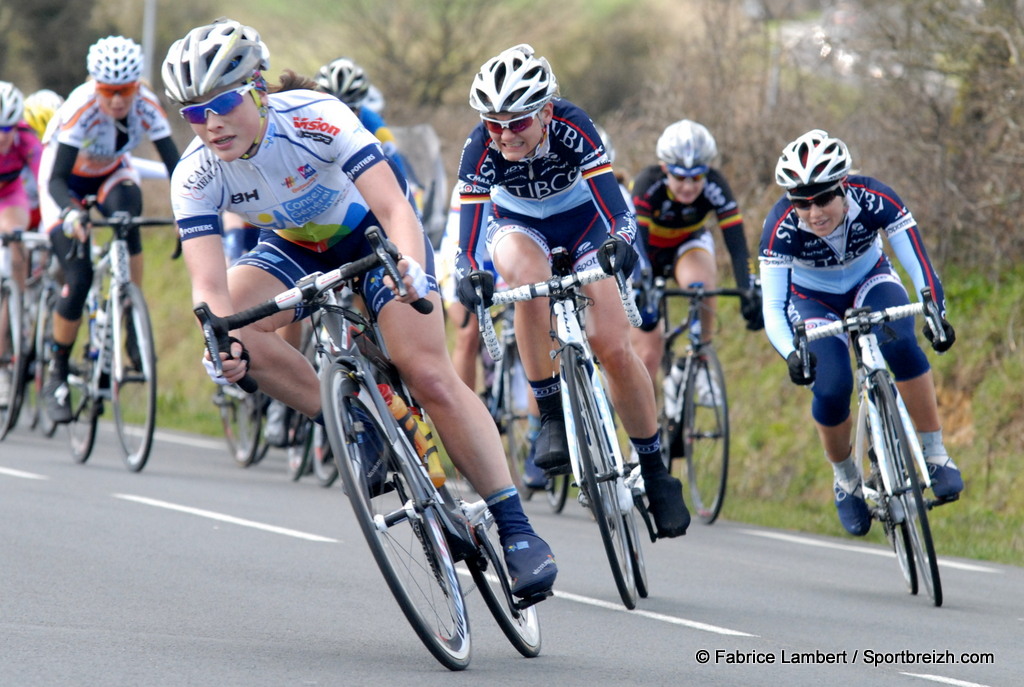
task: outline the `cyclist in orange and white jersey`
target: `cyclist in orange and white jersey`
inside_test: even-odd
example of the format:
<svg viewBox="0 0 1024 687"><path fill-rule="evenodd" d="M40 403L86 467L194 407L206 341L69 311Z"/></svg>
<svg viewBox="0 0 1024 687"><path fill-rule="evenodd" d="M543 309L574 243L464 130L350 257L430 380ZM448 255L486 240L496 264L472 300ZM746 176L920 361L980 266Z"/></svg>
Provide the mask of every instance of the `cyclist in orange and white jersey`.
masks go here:
<svg viewBox="0 0 1024 687"><path fill-rule="evenodd" d="M70 422L71 412L67 402L67 368L70 351L76 337L93 272L89 250L76 250L75 241L89 244L88 228L80 202L85 196L96 195L100 211L105 215L124 210L134 216L142 214L142 196L138 171L134 169L128 154L147 137L153 142L170 176L179 156L166 115L153 92L140 81L143 65L142 48L129 38L110 35L96 42L88 52L87 65L91 79L72 91L51 122L39 176L41 224L49 230L54 251L64 271L65 286L57 303L53 326L53 368L44 393L48 413L54 422ZM141 239L137 229L128 238L132 278L138 284L142 277Z"/></svg>

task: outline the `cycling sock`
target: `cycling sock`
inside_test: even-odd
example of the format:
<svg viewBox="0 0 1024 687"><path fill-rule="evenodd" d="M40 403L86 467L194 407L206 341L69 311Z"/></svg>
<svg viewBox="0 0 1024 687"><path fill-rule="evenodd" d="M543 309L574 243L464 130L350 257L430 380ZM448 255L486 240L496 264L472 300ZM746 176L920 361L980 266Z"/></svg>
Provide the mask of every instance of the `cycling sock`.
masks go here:
<svg viewBox="0 0 1024 687"><path fill-rule="evenodd" d="M645 439L630 437L630 441L635 449L639 460L642 475L647 476L652 476L666 470L664 463L661 456L660 437L660 433L656 432L653 436Z"/></svg>
<svg viewBox="0 0 1024 687"><path fill-rule="evenodd" d="M562 404L560 390L560 378L557 374L549 378L539 381L530 381L529 383L537 401L540 414L541 422L554 418L562 418Z"/></svg>
<svg viewBox="0 0 1024 687"><path fill-rule="evenodd" d="M846 492L852 494L860 487L861 481L861 475L852 453L848 458L838 463L833 463L832 466L837 484Z"/></svg>
<svg viewBox="0 0 1024 687"><path fill-rule="evenodd" d="M321 426L325 426L324 422L323 413L321 409L315 416L311 417L311 421Z"/></svg>
<svg viewBox="0 0 1024 687"><path fill-rule="evenodd" d="M514 486L509 486L486 497L485 501L497 525L499 540L503 547L509 538L521 534L535 534L523 509L519 494Z"/></svg>
<svg viewBox="0 0 1024 687"><path fill-rule="evenodd" d="M942 429L930 432L924 432L920 433L920 438L923 455L928 459L936 459L929 462L935 462L938 464L945 464L946 460L949 460L948 455L943 443Z"/></svg>
<svg viewBox="0 0 1024 687"><path fill-rule="evenodd" d="M62 379L66 379L69 372L69 358L74 344L60 344L55 341L50 343L51 355L51 372L52 376Z"/></svg>

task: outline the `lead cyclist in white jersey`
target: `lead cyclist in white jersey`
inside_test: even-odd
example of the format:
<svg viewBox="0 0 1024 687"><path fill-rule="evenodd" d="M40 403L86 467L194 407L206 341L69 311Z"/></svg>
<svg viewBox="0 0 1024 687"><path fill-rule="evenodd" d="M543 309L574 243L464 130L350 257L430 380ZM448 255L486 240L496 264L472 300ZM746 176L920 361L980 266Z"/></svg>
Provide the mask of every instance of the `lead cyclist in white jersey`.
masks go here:
<svg viewBox="0 0 1024 687"><path fill-rule="evenodd" d="M495 518L516 596L529 596L550 590L558 570L548 545L536 535L526 517L507 468L498 432L478 396L458 379L448 354L430 247L409 198L404 179L395 174L380 145L346 105L333 96L304 89L272 92L260 73L269 68L269 52L256 31L229 19L193 29L170 47L162 71L168 97L182 105L181 112L197 136L184 153L172 177L172 205L182 239L183 255L191 277L194 303L205 301L216 314L229 314L265 301L313 271L328 271L371 252L364 234L367 227L378 224L405 257L398 264L409 293L400 299L380 269L368 274L361 287L365 303L375 311L391 356L404 380L431 418L452 460L486 501ZM275 334L275 330L307 313L284 311L234 333L241 342L232 346L235 358L223 360L223 377L208 369L217 383L238 382L248 370L264 391L317 421L322 419L317 376L305 357ZM236 212L263 231L258 246L228 270L222 250L220 212ZM435 305L432 313L423 316L407 304L423 295ZM286 72L283 88L293 88L296 75Z"/></svg>

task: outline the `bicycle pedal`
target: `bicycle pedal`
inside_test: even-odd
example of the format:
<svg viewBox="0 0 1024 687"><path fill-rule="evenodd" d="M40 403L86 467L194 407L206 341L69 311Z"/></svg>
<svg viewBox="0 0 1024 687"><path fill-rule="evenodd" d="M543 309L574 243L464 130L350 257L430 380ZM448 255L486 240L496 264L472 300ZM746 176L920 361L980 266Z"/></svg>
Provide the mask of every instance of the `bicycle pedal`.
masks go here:
<svg viewBox="0 0 1024 687"><path fill-rule="evenodd" d="M514 602L513 606L518 611L522 611L554 595L552 590L547 591L525 597Z"/></svg>
<svg viewBox="0 0 1024 687"><path fill-rule="evenodd" d="M958 493L948 497L932 499L927 501L926 505L929 510L935 507L958 501L960 497L960 493Z"/></svg>

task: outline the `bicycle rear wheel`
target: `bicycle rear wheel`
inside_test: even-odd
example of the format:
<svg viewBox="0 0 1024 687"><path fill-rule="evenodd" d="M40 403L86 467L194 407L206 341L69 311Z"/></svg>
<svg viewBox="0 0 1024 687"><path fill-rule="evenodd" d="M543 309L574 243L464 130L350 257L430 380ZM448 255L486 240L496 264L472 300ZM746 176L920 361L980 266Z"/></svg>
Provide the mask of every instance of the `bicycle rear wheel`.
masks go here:
<svg viewBox="0 0 1024 687"><path fill-rule="evenodd" d="M22 333L22 302L21 291L12 279L4 279L0 284L0 332L3 338L0 342L0 376L5 377L0 399L0 439L4 438L17 422L23 394L26 362L25 351L25 338Z"/></svg>
<svg viewBox="0 0 1024 687"><path fill-rule="evenodd" d="M117 434L124 453L123 457L125 465L130 471L137 472L143 469L149 457L155 428L157 381L156 357L148 308L141 291L134 283L118 286L115 292L116 303L112 313L120 319L114 328L111 364L111 398Z"/></svg>
<svg viewBox="0 0 1024 687"><path fill-rule="evenodd" d="M923 494L921 481L910 447L909 430L903 423L896 400L896 396L888 377L876 377L876 387L878 394L876 401L883 422L896 445L892 453L893 469L898 481L894 487L899 489L898 496L905 512L904 516L918 575L935 606L941 606L943 599L937 559L927 514L928 508Z"/></svg>
<svg viewBox="0 0 1024 687"><path fill-rule="evenodd" d="M417 498L421 491L414 475L407 473L401 460L394 454L381 421L370 401L374 392L357 383L344 365L333 361L320 378L325 422L331 446L352 508L380 570L406 618L424 645L437 660L451 670L461 670L469 665L471 646L468 618L455 566L436 507Z"/></svg>
<svg viewBox="0 0 1024 687"><path fill-rule="evenodd" d="M522 609L517 608L517 603L512 594L493 518L487 513L479 524L474 527L480 549L480 556L466 560L468 567L482 598L504 634L513 646L524 656L530 658L538 656L541 649L541 632L536 606L532 605Z"/></svg>
<svg viewBox="0 0 1024 687"><path fill-rule="evenodd" d="M557 514L562 512L566 504L570 483L570 475L566 474L549 476L546 481L545 488L549 504L553 512Z"/></svg>
<svg viewBox="0 0 1024 687"><path fill-rule="evenodd" d="M598 525L616 585L623 603L629 610L636 607L637 591L633 557L623 510L620 505L618 490L621 485L610 443L618 438L607 436L588 368L589 362L579 356L576 348L568 347L561 352L562 360L563 384L569 384L568 388L574 425L570 430L569 440L578 446L587 500ZM629 512L632 503L630 494Z"/></svg>
<svg viewBox="0 0 1024 687"><path fill-rule="evenodd" d="M313 424L312 462L314 475L319 485L326 488L333 485L339 475L330 445L323 427L318 424Z"/></svg>
<svg viewBox="0 0 1024 687"><path fill-rule="evenodd" d="M692 356L682 407L684 420L681 428L683 448L686 461L692 511L706 524L711 525L719 515L724 501L728 474L729 442L729 423L725 381L720 362L712 345L706 343Z"/></svg>

